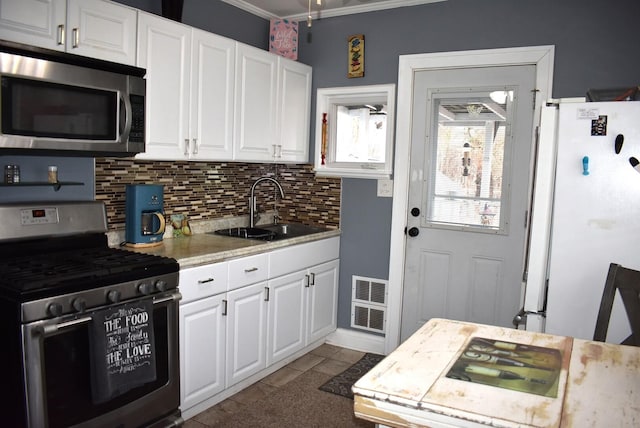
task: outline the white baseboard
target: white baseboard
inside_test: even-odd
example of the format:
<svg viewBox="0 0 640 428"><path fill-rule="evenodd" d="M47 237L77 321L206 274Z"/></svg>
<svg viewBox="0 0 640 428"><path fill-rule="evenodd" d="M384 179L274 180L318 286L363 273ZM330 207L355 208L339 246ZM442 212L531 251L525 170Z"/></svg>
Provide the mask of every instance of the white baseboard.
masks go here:
<svg viewBox="0 0 640 428"><path fill-rule="evenodd" d="M346 348L365 352L369 352L384 355L385 343L385 338L382 336L375 335L350 329L339 328L329 335L326 340L326 343Z"/></svg>

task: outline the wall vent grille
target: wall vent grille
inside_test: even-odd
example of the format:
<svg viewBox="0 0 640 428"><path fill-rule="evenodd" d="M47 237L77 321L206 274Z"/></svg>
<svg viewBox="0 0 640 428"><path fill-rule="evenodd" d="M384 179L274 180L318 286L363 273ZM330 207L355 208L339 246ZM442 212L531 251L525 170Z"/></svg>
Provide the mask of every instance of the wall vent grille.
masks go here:
<svg viewBox="0 0 640 428"><path fill-rule="evenodd" d="M386 323L387 293L388 281L372 278L357 276L352 276L352 300L351 327L381 333L385 333Z"/></svg>

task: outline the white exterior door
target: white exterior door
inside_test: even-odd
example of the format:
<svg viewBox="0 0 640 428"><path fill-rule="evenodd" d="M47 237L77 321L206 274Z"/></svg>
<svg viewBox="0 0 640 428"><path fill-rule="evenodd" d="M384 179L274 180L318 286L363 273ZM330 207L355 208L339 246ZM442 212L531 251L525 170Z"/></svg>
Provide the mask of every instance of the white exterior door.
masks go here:
<svg viewBox="0 0 640 428"><path fill-rule="evenodd" d="M534 109L535 65L517 66L419 71L415 74L408 214L401 335L403 341L431 318L438 317L511 327L511 320L520 307L527 231Z"/></svg>

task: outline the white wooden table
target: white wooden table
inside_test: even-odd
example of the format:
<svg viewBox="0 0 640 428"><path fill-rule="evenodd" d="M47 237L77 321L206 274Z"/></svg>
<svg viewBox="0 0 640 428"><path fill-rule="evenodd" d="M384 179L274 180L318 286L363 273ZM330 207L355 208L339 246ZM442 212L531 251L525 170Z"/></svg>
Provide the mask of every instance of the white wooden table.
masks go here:
<svg viewBox="0 0 640 428"><path fill-rule="evenodd" d="M356 416L383 425L397 427L477 427L482 426L507 427L640 427L640 348L580 340L567 337L433 318L354 385L354 409ZM544 352L526 352L543 347L549 355L558 356L554 370L547 368L506 367L501 364L468 362L470 347L479 337L496 345L491 355L517 361L544 365ZM479 376L477 366L483 366L491 372L497 368L519 374L526 380L511 380L493 379L483 371ZM461 368L471 379L446 377ZM519 344L509 355L505 344ZM514 390L514 386L531 388L530 392Z"/></svg>

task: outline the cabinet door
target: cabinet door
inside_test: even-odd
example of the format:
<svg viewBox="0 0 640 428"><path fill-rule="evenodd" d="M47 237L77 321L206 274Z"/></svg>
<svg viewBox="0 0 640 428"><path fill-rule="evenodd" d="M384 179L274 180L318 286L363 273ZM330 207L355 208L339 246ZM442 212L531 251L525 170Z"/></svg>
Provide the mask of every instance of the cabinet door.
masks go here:
<svg viewBox="0 0 640 428"><path fill-rule="evenodd" d="M226 384L227 388L260 371L266 367L266 332L267 312L266 291L267 282L256 283L227 293L228 305L227 317Z"/></svg>
<svg viewBox="0 0 640 428"><path fill-rule="evenodd" d="M190 155L191 159L208 160L231 160L233 155L232 149L233 135L233 117L235 74L235 49L236 43L230 39L199 30L193 28L191 80L191 102L190 117L191 151Z"/></svg>
<svg viewBox="0 0 640 428"><path fill-rule="evenodd" d="M186 159L189 152L189 135L188 127L191 50L191 28L181 24L146 13L139 12L138 49L138 66L146 69L146 142L145 153L137 154L137 158L147 159L170 160Z"/></svg>
<svg viewBox="0 0 640 428"><path fill-rule="evenodd" d="M66 0L27 0L13 1L1 0L0 5L0 38L7 40L55 50L64 51L63 35L66 28Z"/></svg>
<svg viewBox="0 0 640 428"><path fill-rule="evenodd" d="M305 285L306 271L301 271L268 281L269 296L268 309L268 318L267 367L301 349L305 346L305 321L306 311L305 304L306 300Z"/></svg>
<svg viewBox="0 0 640 428"><path fill-rule="evenodd" d="M314 267L309 269L309 273L311 277L309 289L307 328L308 344L320 339L336 329L337 323L337 307L338 273L339 261L335 260Z"/></svg>
<svg viewBox="0 0 640 428"><path fill-rule="evenodd" d="M180 364L181 370L180 377L181 407L183 411L204 400L222 391L225 387L225 319L223 315L225 294L221 294L185 304L180 305Z"/></svg>
<svg viewBox="0 0 640 428"><path fill-rule="evenodd" d="M309 144L310 109L311 99L312 70L310 66L279 57L280 67L278 106L278 143L275 154L276 162L308 162Z"/></svg>
<svg viewBox="0 0 640 428"><path fill-rule="evenodd" d="M234 160L257 161L273 161L276 142L277 80L278 69L277 64L277 56L266 51L239 43L238 42L236 54L236 86L234 156Z"/></svg>
<svg viewBox="0 0 640 428"><path fill-rule="evenodd" d="M66 50L70 53L116 62L132 65L136 64L136 28L137 10L109 2L98 0L68 0L67 9L67 31Z"/></svg>

